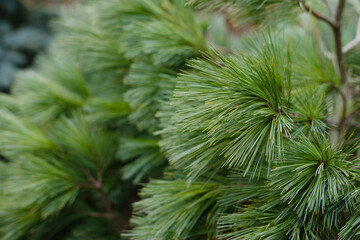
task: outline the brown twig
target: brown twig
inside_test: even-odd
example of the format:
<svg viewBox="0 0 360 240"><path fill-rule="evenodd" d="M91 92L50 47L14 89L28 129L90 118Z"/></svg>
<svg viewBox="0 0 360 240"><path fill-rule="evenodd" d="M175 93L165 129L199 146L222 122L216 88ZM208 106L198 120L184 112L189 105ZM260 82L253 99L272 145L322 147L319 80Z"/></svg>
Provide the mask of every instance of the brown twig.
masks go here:
<svg viewBox="0 0 360 240"><path fill-rule="evenodd" d="M347 0L339 0L334 18L334 24L332 27L335 44L335 52L337 63L338 68L339 70L342 87L339 88L345 88L346 91L348 87L344 84L346 84L348 79L346 69L344 55L342 49L341 23L341 21L346 1ZM338 132L339 132L338 136L340 136L346 131L347 119L346 113L347 105L347 97L344 93L342 89L340 89L340 94L342 98L343 102L342 107L343 108L342 115L339 122L338 128Z"/></svg>
<svg viewBox="0 0 360 240"><path fill-rule="evenodd" d="M334 19L332 20L322 15L318 12L312 9L302 1L301 2L302 7L316 18L327 23L332 29L335 43L335 53L338 69L340 74L341 82L342 84L346 83L347 79L347 76L345 64L344 57L342 49L341 28L341 20L343 13L346 1L347 0L339 0L339 2L337 6L336 11L334 14Z"/></svg>
<svg viewBox="0 0 360 240"><path fill-rule="evenodd" d="M306 4L302 1L300 2L303 9L307 12L308 12L313 16L318 19L325 22L331 26L334 26L334 22L330 19L325 16L324 16L320 13L315 10L312 9Z"/></svg>
<svg viewBox="0 0 360 240"><path fill-rule="evenodd" d="M341 21L341 20L345 6L346 0L339 0L336 11L335 16L335 21L336 25L340 25Z"/></svg>
<svg viewBox="0 0 360 240"><path fill-rule="evenodd" d="M348 98L352 98L347 96L343 93L348 91L348 87L346 84L348 80L345 63L343 47L342 46L341 25L341 21L345 6L346 0L339 0L335 13L331 13L333 19L330 19L318 12L312 9L302 1L300 1L302 7L313 16L318 19L326 23L331 27L333 34L335 45L335 53L336 65L338 72L340 76L341 85L339 88L339 92L341 96L342 100L342 114L339 118L339 123L336 130L334 128L332 131L332 137L335 138L334 140L338 141L340 135L341 137L346 130L347 124L347 106ZM333 11L328 1L324 0L329 10L329 11Z"/></svg>
<svg viewBox="0 0 360 240"><path fill-rule="evenodd" d="M100 195L102 201L108 214L107 216L111 216L111 217L115 222L118 229L123 229L124 225L123 221L119 218L119 217L113 210L110 202L107 195L104 190L102 183L102 175L101 171L97 171L97 179L94 178L91 174L86 171L83 171L84 174L88 179L91 183L93 189L95 189Z"/></svg>
<svg viewBox="0 0 360 240"><path fill-rule="evenodd" d="M346 0L339 0L339 2L336 11L334 20L334 24L332 26L333 34L335 42L335 53L337 61L337 64L339 68L341 83L344 84L347 82L347 76L345 64L344 57L342 50L341 26L341 20Z"/></svg>
<svg viewBox="0 0 360 240"><path fill-rule="evenodd" d="M346 83L347 79L344 57L342 50L341 28L341 20L346 0L339 0L336 11L334 14L334 20L332 20L324 16L320 13L312 9L307 5L303 2L301 0L302 7L316 18L327 23L332 29L335 43L335 52L337 63L338 68L340 73L341 82L342 84Z"/></svg>

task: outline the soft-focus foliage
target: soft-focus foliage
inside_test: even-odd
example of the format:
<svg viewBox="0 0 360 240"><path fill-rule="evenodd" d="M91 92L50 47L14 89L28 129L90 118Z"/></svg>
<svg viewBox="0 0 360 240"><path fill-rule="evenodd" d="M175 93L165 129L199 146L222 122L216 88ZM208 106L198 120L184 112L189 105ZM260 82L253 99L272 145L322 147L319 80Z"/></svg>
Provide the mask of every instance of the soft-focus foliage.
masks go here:
<svg viewBox="0 0 360 240"><path fill-rule="evenodd" d="M315 14L331 15L323 1L175 0L109 0L83 2L56 22L57 36L47 54L38 59L36 69L24 71L18 75L10 95L0 95L0 240L80 239L187 240L210 239L237 240L311 240L326 239L357 240L360 234L359 209L360 176L358 150L358 112L359 48L354 48L345 58L349 81L344 85L332 53L334 48L329 30L310 17ZM356 1L346 3L344 21L355 22ZM347 24L343 39L356 32L355 24ZM340 136L333 138L339 124L344 125ZM329 1L334 8L337 1Z"/></svg>

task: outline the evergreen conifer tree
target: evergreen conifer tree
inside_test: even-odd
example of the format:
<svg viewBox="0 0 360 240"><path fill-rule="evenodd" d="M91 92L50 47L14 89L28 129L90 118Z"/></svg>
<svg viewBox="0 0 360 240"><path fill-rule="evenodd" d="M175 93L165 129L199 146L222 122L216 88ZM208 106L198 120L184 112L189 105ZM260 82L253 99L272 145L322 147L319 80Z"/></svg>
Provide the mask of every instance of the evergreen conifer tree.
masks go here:
<svg viewBox="0 0 360 240"><path fill-rule="evenodd" d="M48 53L38 59L37 68L19 73L10 95L0 95L0 152L4 159L0 163L0 240L82 239L185 240L211 239L238 240L311 240L326 239L353 240L360 239L359 105L360 52L357 46L360 42L360 5L357 0L272 0L107 0L82 2L74 11L64 14L55 24L57 35Z"/></svg>

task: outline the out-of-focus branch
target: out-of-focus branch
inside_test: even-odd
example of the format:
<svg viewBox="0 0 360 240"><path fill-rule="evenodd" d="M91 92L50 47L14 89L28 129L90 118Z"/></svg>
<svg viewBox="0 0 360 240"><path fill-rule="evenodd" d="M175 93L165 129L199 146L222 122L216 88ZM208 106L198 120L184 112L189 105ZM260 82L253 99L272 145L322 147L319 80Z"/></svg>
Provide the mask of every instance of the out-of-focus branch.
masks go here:
<svg viewBox="0 0 360 240"><path fill-rule="evenodd" d="M339 3L338 3L335 15L335 23L336 25L340 25L341 20L345 6L346 0L339 0Z"/></svg>
<svg viewBox="0 0 360 240"><path fill-rule="evenodd" d="M107 210L108 214L106 215L107 217L111 216L111 217L115 222L119 230L123 228L124 225L123 222L115 212L112 208L112 207L107 195L104 190L102 182L102 175L100 169L97 173L97 179L94 178L91 174L86 171L83 171L84 175L87 177L91 184L93 189L95 189L99 193L106 210ZM105 215L102 216L105 217Z"/></svg>
<svg viewBox="0 0 360 240"><path fill-rule="evenodd" d="M330 19L325 16L324 16L320 13L315 10L310 8L307 4L302 1L300 1L300 4L303 9L307 12L309 13L316 18L327 23L328 24L333 27L335 26L335 23Z"/></svg>
<svg viewBox="0 0 360 240"><path fill-rule="evenodd" d="M333 31L334 38L335 44L335 51L337 63L339 69L341 82L343 84L347 82L347 76L344 57L342 50L342 46L341 27L341 20L343 13L345 5L346 0L339 0L336 11L332 27Z"/></svg>
<svg viewBox="0 0 360 240"><path fill-rule="evenodd" d="M347 116L347 108L348 96L345 95L346 89L349 87L346 85L348 78L346 70L344 53L342 45L341 21L345 6L346 0L339 0L335 11L333 12L328 0L324 0L325 3L331 14L331 19L312 9L303 1L299 1L301 7L306 11L316 18L326 23L331 27L333 34L335 46L335 57L336 63L335 65L339 73L341 82L341 86L339 88L339 92L341 96L342 100L342 108L341 115L336 117L339 119L338 126L331 131L331 135L334 142L339 141L346 130L348 121ZM354 44L357 44L357 40L349 46L344 46L345 50L351 49Z"/></svg>

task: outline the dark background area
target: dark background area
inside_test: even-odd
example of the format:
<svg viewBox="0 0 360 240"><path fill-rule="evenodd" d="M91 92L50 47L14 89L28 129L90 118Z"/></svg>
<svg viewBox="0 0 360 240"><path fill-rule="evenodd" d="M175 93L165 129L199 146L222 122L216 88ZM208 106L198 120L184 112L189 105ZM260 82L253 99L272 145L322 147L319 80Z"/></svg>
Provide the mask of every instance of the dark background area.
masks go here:
<svg viewBox="0 0 360 240"><path fill-rule="evenodd" d="M37 55L45 50L48 45L52 35L51 22L56 17L58 12L63 8L69 7L73 1L47 0L0 0L0 91L4 92L8 92L13 82L15 74L18 70L28 68L32 66Z"/></svg>

